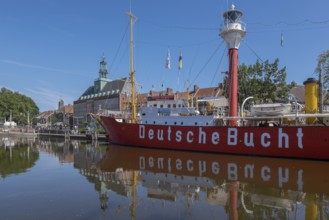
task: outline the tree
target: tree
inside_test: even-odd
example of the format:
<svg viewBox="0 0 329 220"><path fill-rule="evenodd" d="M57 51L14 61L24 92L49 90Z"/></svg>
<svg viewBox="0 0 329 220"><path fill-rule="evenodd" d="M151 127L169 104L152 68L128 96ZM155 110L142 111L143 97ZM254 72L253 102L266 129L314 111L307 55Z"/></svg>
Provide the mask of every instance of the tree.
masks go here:
<svg viewBox="0 0 329 220"><path fill-rule="evenodd" d="M289 87L286 83L286 68L284 67L281 69L278 68L279 64L279 60L277 58L272 64L267 60L261 63L257 60L255 64L247 66L248 65L242 64L240 65L238 71L238 100L240 107L243 101L249 96L253 96L255 101L258 103L265 103L281 101L286 101L288 94ZM224 85L227 85L227 80L225 80ZM225 95L229 94L226 90ZM248 105L248 103L245 104Z"/></svg>
<svg viewBox="0 0 329 220"><path fill-rule="evenodd" d="M322 81L322 88L319 88L319 89L328 91L329 89L329 50L325 51L318 56L318 62L315 71L319 76L320 82ZM325 97L325 100L329 100L329 94L327 93ZM322 79L321 78L322 75Z"/></svg>
<svg viewBox="0 0 329 220"><path fill-rule="evenodd" d="M28 118L30 119L30 123L39 113L39 109L35 103L31 98L21 94L17 92L13 92L10 90L5 88L1 88L0 93L0 120L10 120L10 115L12 116L12 120L20 124L26 125L28 122Z"/></svg>

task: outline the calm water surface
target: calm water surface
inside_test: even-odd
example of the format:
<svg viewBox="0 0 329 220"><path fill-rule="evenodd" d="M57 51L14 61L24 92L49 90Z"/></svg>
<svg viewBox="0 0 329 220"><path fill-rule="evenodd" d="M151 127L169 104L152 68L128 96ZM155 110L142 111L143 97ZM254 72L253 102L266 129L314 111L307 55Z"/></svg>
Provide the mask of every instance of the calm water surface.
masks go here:
<svg viewBox="0 0 329 220"><path fill-rule="evenodd" d="M98 143L88 143L84 141L52 139L18 138L0 135L0 219L192 219L329 219L329 162L295 160L213 154L206 154L125 147Z"/></svg>

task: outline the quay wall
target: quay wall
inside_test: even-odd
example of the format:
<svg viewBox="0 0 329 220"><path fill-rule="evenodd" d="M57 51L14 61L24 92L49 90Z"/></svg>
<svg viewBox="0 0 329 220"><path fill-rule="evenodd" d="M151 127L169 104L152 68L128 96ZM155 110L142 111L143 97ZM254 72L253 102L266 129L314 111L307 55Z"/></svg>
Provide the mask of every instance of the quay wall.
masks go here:
<svg viewBox="0 0 329 220"><path fill-rule="evenodd" d="M33 129L20 129L16 128L14 129L0 129L0 135L5 136L27 137L55 137L68 139L85 140L92 140L107 141L107 139L106 135L98 134L80 134L75 132L71 132L62 130L39 130L37 131Z"/></svg>

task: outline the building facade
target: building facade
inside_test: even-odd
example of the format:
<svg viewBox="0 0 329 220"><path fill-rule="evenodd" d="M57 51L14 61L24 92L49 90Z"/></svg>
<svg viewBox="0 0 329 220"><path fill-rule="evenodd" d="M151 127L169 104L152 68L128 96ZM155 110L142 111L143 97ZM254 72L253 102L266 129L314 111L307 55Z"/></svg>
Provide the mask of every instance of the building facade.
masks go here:
<svg viewBox="0 0 329 220"><path fill-rule="evenodd" d="M73 103L74 112L73 121L74 125L80 125L86 121L90 121L90 113L97 113L98 111L103 109L115 111L123 111L128 110L130 105L131 85L126 78L122 78L114 80L110 80L107 78L108 72L107 68L107 64L105 60L105 56L103 54L100 64L99 76L89 88Z"/></svg>

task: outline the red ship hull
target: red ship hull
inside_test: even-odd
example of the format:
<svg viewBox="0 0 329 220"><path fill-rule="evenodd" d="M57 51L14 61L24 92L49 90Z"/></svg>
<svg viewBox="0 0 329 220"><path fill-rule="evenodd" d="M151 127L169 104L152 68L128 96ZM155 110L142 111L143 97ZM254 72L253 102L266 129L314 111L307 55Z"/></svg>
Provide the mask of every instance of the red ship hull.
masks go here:
<svg viewBox="0 0 329 220"><path fill-rule="evenodd" d="M315 126L270 127L242 127L198 126L180 126L139 124L123 123L119 122L114 118L106 116L100 116L99 121L106 130L109 142L121 145L139 146L142 147L205 152L236 154L263 156L297 158L329 160L329 127Z"/></svg>

